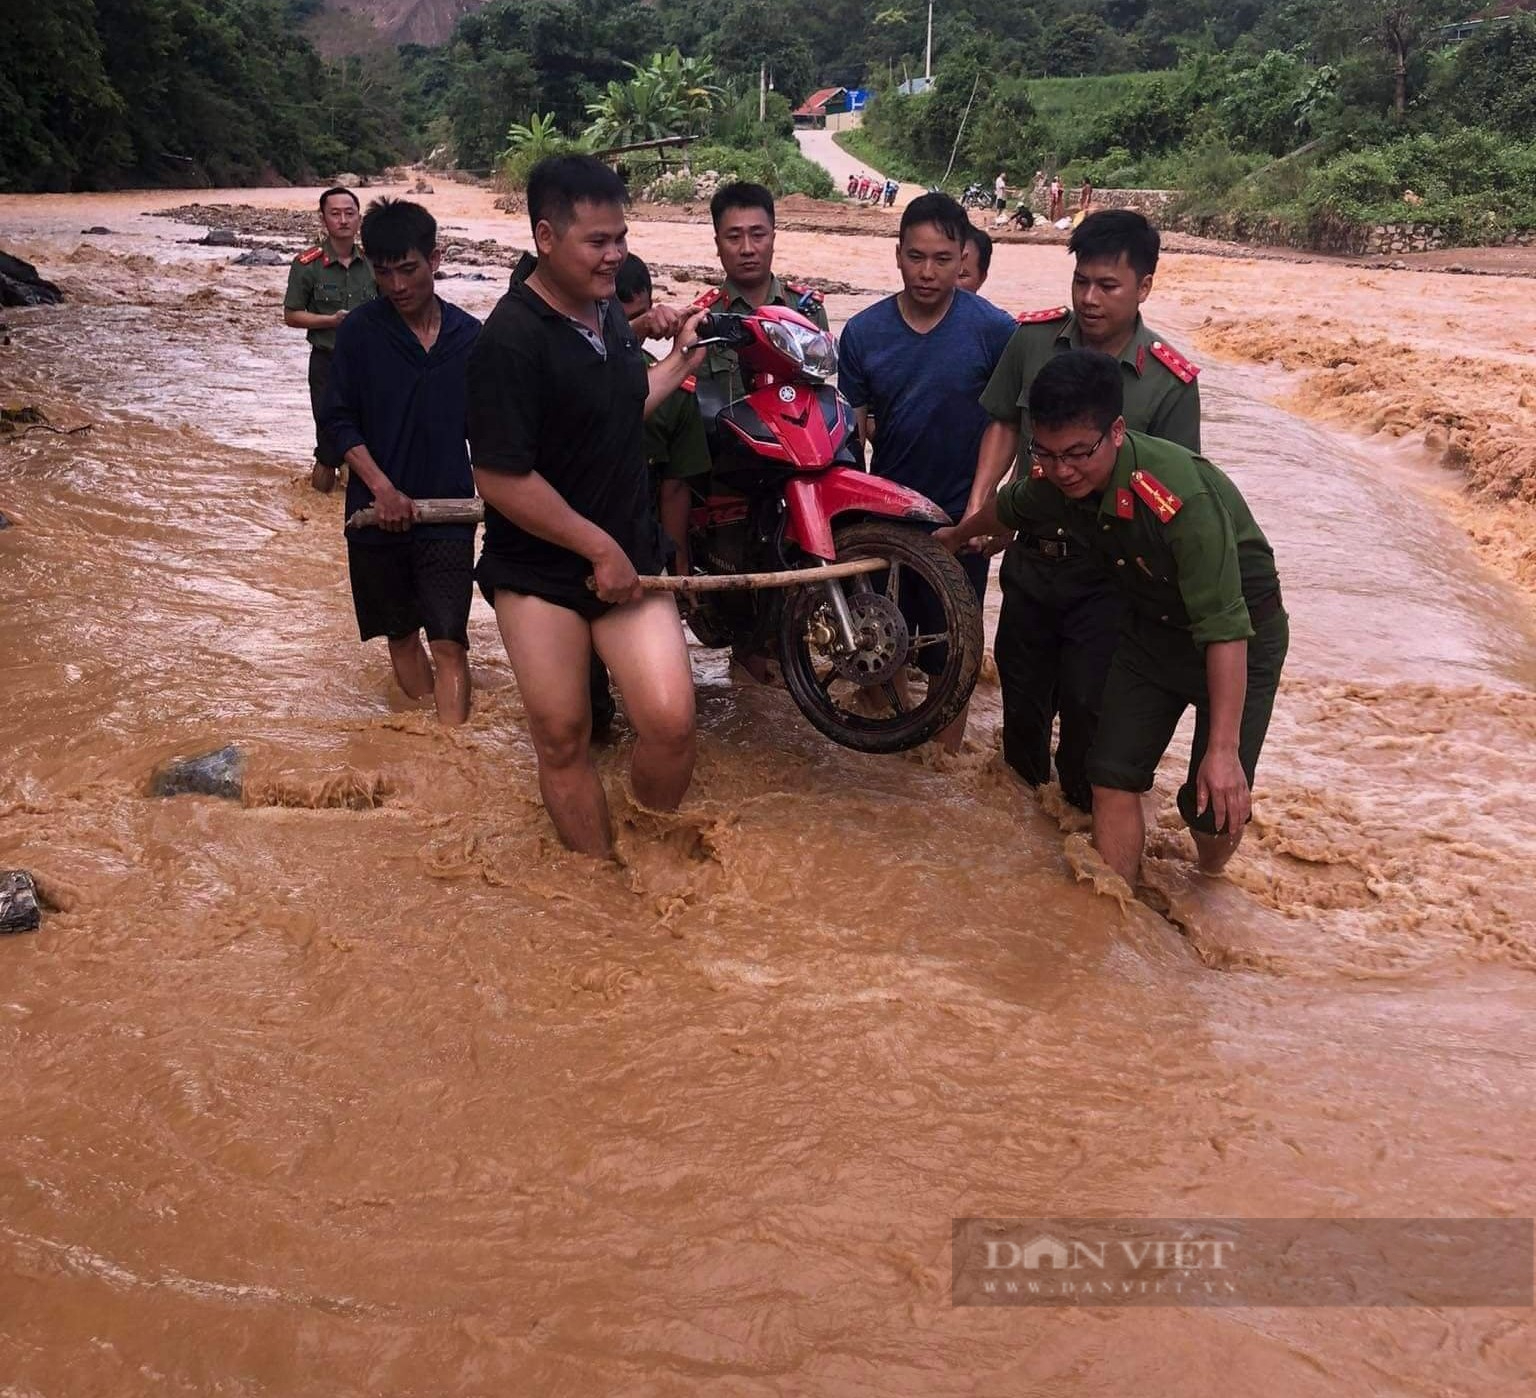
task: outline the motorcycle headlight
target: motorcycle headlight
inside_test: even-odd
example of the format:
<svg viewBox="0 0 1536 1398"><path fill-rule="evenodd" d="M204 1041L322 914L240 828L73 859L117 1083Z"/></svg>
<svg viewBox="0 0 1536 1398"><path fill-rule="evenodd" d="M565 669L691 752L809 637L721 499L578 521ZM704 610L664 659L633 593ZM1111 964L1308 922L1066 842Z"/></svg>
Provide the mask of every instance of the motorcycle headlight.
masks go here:
<svg viewBox="0 0 1536 1398"><path fill-rule="evenodd" d="M829 333L808 327L804 327L788 322L766 321L762 324L764 334L774 346L796 362L807 376L822 381L829 379L837 372L837 354L835 341Z"/></svg>

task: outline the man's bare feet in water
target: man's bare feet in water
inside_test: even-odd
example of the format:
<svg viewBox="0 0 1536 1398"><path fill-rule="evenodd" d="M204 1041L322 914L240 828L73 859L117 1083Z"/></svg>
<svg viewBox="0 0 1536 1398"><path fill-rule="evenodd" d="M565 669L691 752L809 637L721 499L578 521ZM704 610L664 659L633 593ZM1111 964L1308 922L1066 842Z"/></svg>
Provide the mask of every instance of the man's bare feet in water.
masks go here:
<svg viewBox="0 0 1536 1398"><path fill-rule="evenodd" d="M321 493L330 493L334 488L337 477L337 468L316 461L312 469L311 478L312 488Z"/></svg>

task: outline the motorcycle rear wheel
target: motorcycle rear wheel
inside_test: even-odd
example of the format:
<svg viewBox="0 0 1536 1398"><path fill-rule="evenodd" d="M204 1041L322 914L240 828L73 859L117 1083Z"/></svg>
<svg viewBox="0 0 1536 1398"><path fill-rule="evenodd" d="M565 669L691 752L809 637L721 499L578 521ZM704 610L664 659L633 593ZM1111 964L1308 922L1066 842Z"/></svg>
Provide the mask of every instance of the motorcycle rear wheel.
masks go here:
<svg viewBox="0 0 1536 1398"><path fill-rule="evenodd" d="M944 635L915 636L898 669L915 659L916 650L943 642L948 650L939 674L930 678L920 702L913 702L894 678L866 685L853 682L841 673L829 649L816 643L812 630L827 622L829 609L822 588L798 587L786 597L779 633L780 663L786 688L805 716L823 735L860 752L885 754L908 750L934 738L960 714L972 694L980 669L983 646L981 611L971 584L955 559L926 533L911 526L876 521L847 525L835 531L836 559L841 562L863 557L884 557L896 565L889 571L844 581L844 592L854 604L862 591L897 603L910 598L913 578L936 597L944 619Z"/></svg>

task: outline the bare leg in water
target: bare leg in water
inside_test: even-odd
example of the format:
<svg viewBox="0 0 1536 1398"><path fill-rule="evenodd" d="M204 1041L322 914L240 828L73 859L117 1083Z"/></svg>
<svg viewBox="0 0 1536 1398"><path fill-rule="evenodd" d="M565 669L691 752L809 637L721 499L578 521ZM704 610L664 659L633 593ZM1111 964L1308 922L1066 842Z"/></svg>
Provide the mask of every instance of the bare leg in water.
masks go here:
<svg viewBox="0 0 1536 1398"><path fill-rule="evenodd" d="M410 698L420 700L430 695L434 698L438 719L446 725L455 726L466 722L469 712L470 682L466 648L454 641L436 640L430 642L431 658L418 632L404 638L390 638L388 642L392 664L397 682Z"/></svg>
<svg viewBox="0 0 1536 1398"><path fill-rule="evenodd" d="M630 775L636 801L653 809L675 809L691 781L695 753L693 688L680 621L672 599L657 595L614 609L590 624L575 612L537 598L501 591L496 594L497 621L522 695L539 764L540 793L557 831L568 848L599 857L612 857L612 833L606 795L591 757L590 652L593 643L609 668L637 735Z"/></svg>

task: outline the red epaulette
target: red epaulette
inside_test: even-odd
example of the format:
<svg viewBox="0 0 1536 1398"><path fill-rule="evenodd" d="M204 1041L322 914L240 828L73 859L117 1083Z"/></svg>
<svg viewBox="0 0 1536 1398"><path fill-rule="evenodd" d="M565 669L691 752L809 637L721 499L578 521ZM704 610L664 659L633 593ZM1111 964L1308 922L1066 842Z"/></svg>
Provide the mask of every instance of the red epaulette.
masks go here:
<svg viewBox="0 0 1536 1398"><path fill-rule="evenodd" d="M691 393L696 392L697 384L697 376L690 374L681 382L680 387L684 392Z"/></svg>
<svg viewBox="0 0 1536 1398"><path fill-rule="evenodd" d="M1193 383L1200 371L1198 367L1160 339L1151 344L1152 354L1171 372L1185 384Z"/></svg>
<svg viewBox="0 0 1536 1398"><path fill-rule="evenodd" d="M324 254L324 250L322 246L316 246L299 255L296 260L300 265L307 265L321 258Z"/></svg>
<svg viewBox="0 0 1536 1398"><path fill-rule="evenodd" d="M1167 524L1182 507L1182 500L1148 472L1138 469L1131 473L1131 489L1157 516L1162 523Z"/></svg>
<svg viewBox="0 0 1536 1398"><path fill-rule="evenodd" d="M1025 312L1016 315L1016 323L1023 325L1046 323L1067 318L1071 313L1070 305L1042 310Z"/></svg>
<svg viewBox="0 0 1536 1398"><path fill-rule="evenodd" d="M695 299L690 306L690 310L708 310L721 302L724 298L723 289L716 287L708 290Z"/></svg>
<svg viewBox="0 0 1536 1398"><path fill-rule="evenodd" d="M784 282L785 289L794 294L797 299L802 299L808 295L815 303L822 304L825 300L822 292L811 289L808 285Z"/></svg>

